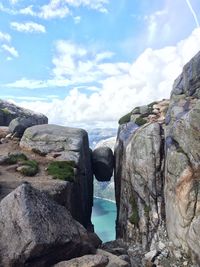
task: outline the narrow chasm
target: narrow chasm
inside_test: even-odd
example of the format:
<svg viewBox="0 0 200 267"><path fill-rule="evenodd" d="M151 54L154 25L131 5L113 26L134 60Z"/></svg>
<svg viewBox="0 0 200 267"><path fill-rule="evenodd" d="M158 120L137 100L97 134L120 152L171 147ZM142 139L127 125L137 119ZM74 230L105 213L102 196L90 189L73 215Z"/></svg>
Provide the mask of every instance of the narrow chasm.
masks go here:
<svg viewBox="0 0 200 267"><path fill-rule="evenodd" d="M95 145L91 154L92 162L92 166L94 177L94 194L92 216L92 221L94 228L95 233L99 236L103 243L117 239L116 238L116 232L115 227L117 210L116 206L115 195L115 189L113 173L114 167L114 156L113 152L116 137L110 137L110 138L102 140Z"/></svg>

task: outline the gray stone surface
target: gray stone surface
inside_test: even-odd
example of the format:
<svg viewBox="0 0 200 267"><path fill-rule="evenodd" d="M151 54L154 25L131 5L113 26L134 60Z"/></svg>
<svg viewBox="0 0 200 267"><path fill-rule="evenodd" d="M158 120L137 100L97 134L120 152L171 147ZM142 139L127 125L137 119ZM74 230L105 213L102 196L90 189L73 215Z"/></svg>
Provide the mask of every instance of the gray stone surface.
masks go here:
<svg viewBox="0 0 200 267"><path fill-rule="evenodd" d="M117 236L122 238L127 241L132 242L141 242L144 248L149 248L153 242L154 236L157 232L158 227L162 220L162 215L161 208L163 200L163 186L161 174L162 164L161 152L163 148L163 145L161 135L161 126L157 123L152 123L139 128L132 135L127 144L122 141L124 140L118 140L118 144L116 147L116 169L115 180L117 184L116 191L118 207L117 230Z"/></svg>
<svg viewBox="0 0 200 267"><path fill-rule="evenodd" d="M200 165L199 161L200 157L200 102L199 98L200 78L200 52L190 62L185 65L182 73L175 82L172 91L168 113L168 122L165 131L165 140L169 142L166 143L165 178L166 176L165 189L166 217L166 221L169 237L176 246L182 248L186 253L190 254L200 263L199 255L200 251L199 237L197 224L200 219L200 192L199 181L200 173L199 169Z"/></svg>
<svg viewBox="0 0 200 267"><path fill-rule="evenodd" d="M66 261L61 262L53 266L56 267L91 267L103 267L107 266L108 262L108 257L103 255L86 255L84 256Z"/></svg>
<svg viewBox="0 0 200 267"><path fill-rule="evenodd" d="M21 138L25 130L29 127L40 124L44 124L42 120L38 120L37 118L32 116L33 117L19 117L12 120L9 125L9 131L16 137L17 137Z"/></svg>
<svg viewBox="0 0 200 267"><path fill-rule="evenodd" d="M24 183L4 198L0 203L0 254L1 266L16 266L20 267L25 266L32 266L36 267L49 266L57 262L93 252L87 232L79 223L75 221L67 210L52 200L45 194L33 188L28 183Z"/></svg>
<svg viewBox="0 0 200 267"><path fill-rule="evenodd" d="M25 109L6 101L0 100L0 126L8 126L10 122L14 119L18 117L21 117L32 118L37 121L37 124L46 124L48 123L48 119L45 115L31 111L32 110Z"/></svg>
<svg viewBox="0 0 200 267"><path fill-rule="evenodd" d="M110 181L111 178L113 173L114 161L114 157L111 148L104 146L103 146L95 149L92 153L92 163L93 171L95 176L98 181Z"/></svg>
<svg viewBox="0 0 200 267"><path fill-rule="evenodd" d="M25 150L29 150L41 154L45 154L49 157L54 157L56 154L56 160L67 160L74 161L76 165L77 169L75 176L75 181L72 186L71 199L71 205L67 207L70 211L73 217L77 220L87 228L91 227L91 216L93 201L93 177L91 163L91 157L90 153L88 140L88 136L86 131L81 129L75 128L66 127L54 125L37 125L26 129L20 143L20 147Z"/></svg>

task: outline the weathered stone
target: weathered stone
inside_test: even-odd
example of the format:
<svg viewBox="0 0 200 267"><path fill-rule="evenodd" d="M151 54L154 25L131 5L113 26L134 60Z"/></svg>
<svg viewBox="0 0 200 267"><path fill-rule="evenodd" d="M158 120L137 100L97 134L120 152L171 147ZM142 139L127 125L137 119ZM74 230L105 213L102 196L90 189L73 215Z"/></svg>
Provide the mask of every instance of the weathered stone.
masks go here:
<svg viewBox="0 0 200 267"><path fill-rule="evenodd" d="M49 198L48 198L46 194L42 193L30 186L30 184L24 183L3 199L0 203L0 252L1 266L7 267L8 266L32 266L36 267L49 266L57 262L79 256L83 253L89 253L93 252L93 247L91 246L89 238L86 231L79 223L75 221L67 210Z"/></svg>
<svg viewBox="0 0 200 267"><path fill-rule="evenodd" d="M20 142L20 147L26 150L30 150L36 153L41 154L46 154L49 156L54 155L56 152L57 154L56 160L69 161L74 161L76 166L77 171L75 177L75 181L72 185L72 192L70 193L71 201L69 202L67 207L70 211L73 217L80 222L83 226L87 228L91 227L91 216L93 201L93 177L91 163L91 158L89 148L88 136L86 131L81 129L75 128L66 127L54 125L37 125L26 129L22 138Z"/></svg>
<svg viewBox="0 0 200 267"><path fill-rule="evenodd" d="M21 117L32 118L37 121L37 124L47 124L48 122L48 118L42 114L33 112L33 111L26 109L22 108L11 103L6 101L0 100L0 126L8 126L10 122L14 119L18 117Z"/></svg>
<svg viewBox="0 0 200 267"><path fill-rule="evenodd" d="M109 261L109 263L105 266L110 267L114 267L112 266L121 267L130 267L130 264L127 262L121 259L117 256L101 249L98 249L96 253L98 255L102 255L108 257Z"/></svg>
<svg viewBox="0 0 200 267"><path fill-rule="evenodd" d="M92 163L93 171L95 176L98 181L110 181L111 177L112 177L114 164L114 159L112 150L108 147L97 147L92 153Z"/></svg>
<svg viewBox="0 0 200 267"><path fill-rule="evenodd" d="M101 255L87 255L67 261L65 261L61 262L53 266L56 267L91 267L103 267L107 266L108 262L109 261L107 256Z"/></svg>
<svg viewBox="0 0 200 267"><path fill-rule="evenodd" d="M127 241L132 242L141 242L144 248L151 246L152 240L162 220L162 214L161 209L163 201L163 184L161 176L162 162L161 154L163 147L162 148L161 126L157 123L152 123L137 129L132 135L127 144L123 142L123 153L121 147L116 145L116 170L120 171L114 176L117 183L117 189L116 193L118 206L117 229L117 236L122 238ZM120 161L121 167L119 165L118 154L119 152L122 156Z"/></svg>
<svg viewBox="0 0 200 267"><path fill-rule="evenodd" d="M197 226L199 224L200 216L200 191L199 187L200 167L199 163L200 155L200 145L199 141L200 137L200 102L198 93L200 86L200 51L189 63L184 66L182 73L175 82L172 92L168 114L169 119L165 131L166 149L165 172L165 194L166 216L166 223L169 237L177 247L181 248L187 253L193 255L194 260L200 264L200 260L199 255L200 251L199 234L198 236L199 230ZM178 97L177 94L182 94L182 97Z"/></svg>
<svg viewBox="0 0 200 267"><path fill-rule="evenodd" d="M38 117L19 117L12 120L9 125L9 131L16 137L17 137L21 138L25 130L29 127L40 124L44 124L42 120L41 121L36 118Z"/></svg>

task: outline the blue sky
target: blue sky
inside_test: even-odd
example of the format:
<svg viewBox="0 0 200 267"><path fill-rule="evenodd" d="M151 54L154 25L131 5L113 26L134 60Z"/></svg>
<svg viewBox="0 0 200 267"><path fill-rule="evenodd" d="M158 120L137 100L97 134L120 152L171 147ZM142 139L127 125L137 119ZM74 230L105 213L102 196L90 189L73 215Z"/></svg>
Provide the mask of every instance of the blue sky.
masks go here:
<svg viewBox="0 0 200 267"><path fill-rule="evenodd" d="M40 1L32 0L0 0L0 98L6 99L28 108L44 113L49 117L50 122L64 125L113 127L119 117L137 105L144 104L156 99L169 97L173 81L181 71L183 65L200 49L200 4L199 0L101 0L46 0Z"/></svg>

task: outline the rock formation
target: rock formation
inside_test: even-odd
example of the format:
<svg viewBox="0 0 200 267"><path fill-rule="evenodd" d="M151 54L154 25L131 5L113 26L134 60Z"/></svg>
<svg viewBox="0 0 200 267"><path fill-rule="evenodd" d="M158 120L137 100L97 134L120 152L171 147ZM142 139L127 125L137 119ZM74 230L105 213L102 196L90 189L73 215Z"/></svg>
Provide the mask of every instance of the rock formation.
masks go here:
<svg viewBox="0 0 200 267"><path fill-rule="evenodd" d="M92 159L93 171L95 176L98 181L110 181L111 177L112 177L114 164L114 159L112 150L109 147L103 146L95 149L92 153Z"/></svg>
<svg viewBox="0 0 200 267"><path fill-rule="evenodd" d="M117 209L117 236L122 238L131 244L141 244L145 252L154 250L152 263L156 258L156 253L162 254L163 250L167 247L168 238L172 241L174 249L170 250L175 253L176 248L180 248L183 254L192 255L193 261L200 265L200 247L199 243L200 217L200 200L199 196L200 166L200 93L200 51L184 68L182 73L174 83L170 101L165 100L152 103L146 106L138 107L120 119L120 123L115 154L115 177ZM191 265L186 261L187 266Z"/></svg>
<svg viewBox="0 0 200 267"><path fill-rule="evenodd" d="M72 217L66 209L52 200L45 194L35 189L25 182L3 199L0 203L0 266L4 267L15 266L33 266L35 267L50 266L60 261L70 259L74 257L94 252L94 248L85 229L77 222Z"/></svg>
<svg viewBox="0 0 200 267"><path fill-rule="evenodd" d="M32 151L40 154L41 155L46 155L60 161L61 160L74 162L76 167L75 182L71 184L70 201L67 207L70 211L73 217L86 227L86 228L91 227L91 216L93 201L93 177L91 164L91 160L88 141L88 136L86 131L79 129L54 125L39 125L28 128L25 132L20 142L20 147L26 150Z"/></svg>
<svg viewBox="0 0 200 267"><path fill-rule="evenodd" d="M34 124L47 124L48 122L48 118L42 114L33 112L33 111L26 109L22 108L11 103L6 101L0 100L0 126L8 126L12 120L18 118L18 117L29 118L29 120L33 119L32 120Z"/></svg>

